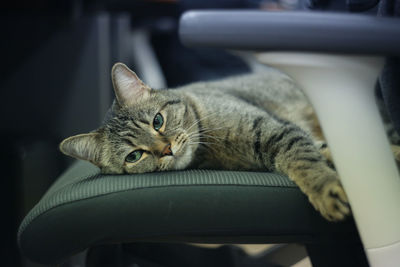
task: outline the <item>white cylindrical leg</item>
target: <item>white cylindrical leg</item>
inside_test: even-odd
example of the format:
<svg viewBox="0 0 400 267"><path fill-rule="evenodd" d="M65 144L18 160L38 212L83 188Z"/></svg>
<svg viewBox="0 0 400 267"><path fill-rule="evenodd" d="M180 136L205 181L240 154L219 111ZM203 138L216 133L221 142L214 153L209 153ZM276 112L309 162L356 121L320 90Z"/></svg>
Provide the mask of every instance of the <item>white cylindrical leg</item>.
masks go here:
<svg viewBox="0 0 400 267"><path fill-rule="evenodd" d="M371 266L400 266L400 178L374 98L374 87L379 73L383 65L383 58L342 55L330 55L307 53L266 53L258 56L259 60L264 63L275 67L283 71L293 78L303 89L309 98L316 112L332 153L335 164L350 202L356 223Z"/></svg>

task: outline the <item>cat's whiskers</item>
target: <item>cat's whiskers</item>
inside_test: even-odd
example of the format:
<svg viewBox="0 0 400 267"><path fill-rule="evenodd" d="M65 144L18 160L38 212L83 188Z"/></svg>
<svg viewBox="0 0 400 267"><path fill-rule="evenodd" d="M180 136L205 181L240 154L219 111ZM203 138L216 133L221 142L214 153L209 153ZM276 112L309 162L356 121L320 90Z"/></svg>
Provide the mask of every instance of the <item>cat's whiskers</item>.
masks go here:
<svg viewBox="0 0 400 267"><path fill-rule="evenodd" d="M218 152L216 148L215 147L216 144L218 146L219 144L203 143L195 144L191 144L190 142L190 145L201 145L207 147L209 149L210 149L216 153Z"/></svg>
<svg viewBox="0 0 400 267"><path fill-rule="evenodd" d="M205 116L204 117L197 120L190 126L186 129L184 130L187 132L189 132L190 129L196 125L197 125L202 121L203 121L208 118L212 116L217 114L219 112L215 112L210 114L209 114Z"/></svg>
<svg viewBox="0 0 400 267"><path fill-rule="evenodd" d="M202 145L207 147L211 149L216 152L215 146L219 146L222 147L222 144L217 142L203 141L194 141L189 139L189 140L188 144L191 145Z"/></svg>
<svg viewBox="0 0 400 267"><path fill-rule="evenodd" d="M219 137L207 134L199 133L195 133L193 134L188 137L193 138L199 138L200 140L204 138L208 139L206 138L212 139L216 141L221 141L225 139Z"/></svg>
<svg viewBox="0 0 400 267"><path fill-rule="evenodd" d="M198 132L204 133L212 131L215 131L228 128L227 126L221 126L223 127L211 128L204 128Z"/></svg>
<svg viewBox="0 0 400 267"><path fill-rule="evenodd" d="M209 142L195 141L189 141L188 145L189 143L190 145L197 144L212 145L220 145L217 143Z"/></svg>
<svg viewBox="0 0 400 267"><path fill-rule="evenodd" d="M224 127L208 128L203 128L197 132L193 132L190 134L198 134L202 135L202 134L204 135L205 133L214 132L222 129L226 129L228 127L222 126Z"/></svg>
<svg viewBox="0 0 400 267"><path fill-rule="evenodd" d="M212 138L208 138L204 137L204 139L200 139L199 137L199 141L191 141L194 142L202 143L206 144L210 144L222 146L221 141L222 140L219 140L215 138L215 139L211 137ZM213 141L215 142L210 142Z"/></svg>
<svg viewBox="0 0 400 267"><path fill-rule="evenodd" d="M182 127L178 126L172 129L168 129L167 132L166 130L164 134L167 135L172 135L176 134L177 130L178 130Z"/></svg>
<svg viewBox="0 0 400 267"><path fill-rule="evenodd" d="M211 138L217 140L221 140L219 141L224 140L224 138L214 135L207 134L201 133L201 136L208 138Z"/></svg>
<svg viewBox="0 0 400 267"><path fill-rule="evenodd" d="M194 137L199 137L200 140L202 140L202 138L206 139L210 139L214 140L217 143L213 143L209 142L209 144L218 145L216 146L224 147L224 145L220 143L226 140L224 138L213 135L205 134L202 132L200 133L196 133L190 136L196 138ZM242 154L240 150L237 147L233 146L229 146L229 150L230 149L238 153L238 155ZM208 132L210 132L214 130L227 128L225 127L219 127L217 128L212 129L210 128L205 130ZM209 146L211 145L204 144L208 147L211 148L215 151L216 151L214 147ZM207 144L208 140L206 142Z"/></svg>

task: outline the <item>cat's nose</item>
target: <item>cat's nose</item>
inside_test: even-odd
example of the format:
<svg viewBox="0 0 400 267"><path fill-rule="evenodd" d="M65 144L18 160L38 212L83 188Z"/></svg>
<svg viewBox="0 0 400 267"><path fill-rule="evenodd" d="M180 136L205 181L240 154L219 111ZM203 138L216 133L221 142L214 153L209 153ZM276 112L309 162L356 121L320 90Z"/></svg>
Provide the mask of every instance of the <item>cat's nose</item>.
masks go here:
<svg viewBox="0 0 400 267"><path fill-rule="evenodd" d="M162 152L162 156L173 155L171 148L171 144L167 144L164 148Z"/></svg>

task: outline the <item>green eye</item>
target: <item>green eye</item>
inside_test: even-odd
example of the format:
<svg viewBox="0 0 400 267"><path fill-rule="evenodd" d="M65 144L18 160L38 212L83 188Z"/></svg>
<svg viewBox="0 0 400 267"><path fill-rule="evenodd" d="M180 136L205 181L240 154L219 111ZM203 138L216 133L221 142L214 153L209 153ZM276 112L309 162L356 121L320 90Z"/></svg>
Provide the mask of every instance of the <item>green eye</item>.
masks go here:
<svg viewBox="0 0 400 267"><path fill-rule="evenodd" d="M158 114L154 117L153 124L153 126L156 131L159 131L162 126L163 126L164 120L161 114L160 113L156 113Z"/></svg>
<svg viewBox="0 0 400 267"><path fill-rule="evenodd" d="M138 150L134 151L127 155L127 156L125 160L125 161L129 163L134 163L136 162L141 158L144 151L142 150Z"/></svg>

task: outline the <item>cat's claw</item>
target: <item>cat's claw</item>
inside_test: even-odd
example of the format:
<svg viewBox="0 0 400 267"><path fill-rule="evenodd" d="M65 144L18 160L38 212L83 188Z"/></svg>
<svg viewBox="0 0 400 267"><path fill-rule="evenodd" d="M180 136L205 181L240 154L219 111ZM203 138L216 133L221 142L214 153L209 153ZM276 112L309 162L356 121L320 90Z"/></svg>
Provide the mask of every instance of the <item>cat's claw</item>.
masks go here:
<svg viewBox="0 0 400 267"><path fill-rule="evenodd" d="M337 180L325 185L320 194L315 194L310 196L310 200L313 205L321 214L325 218L330 221L341 221L351 214L351 212L347 197L339 181Z"/></svg>

